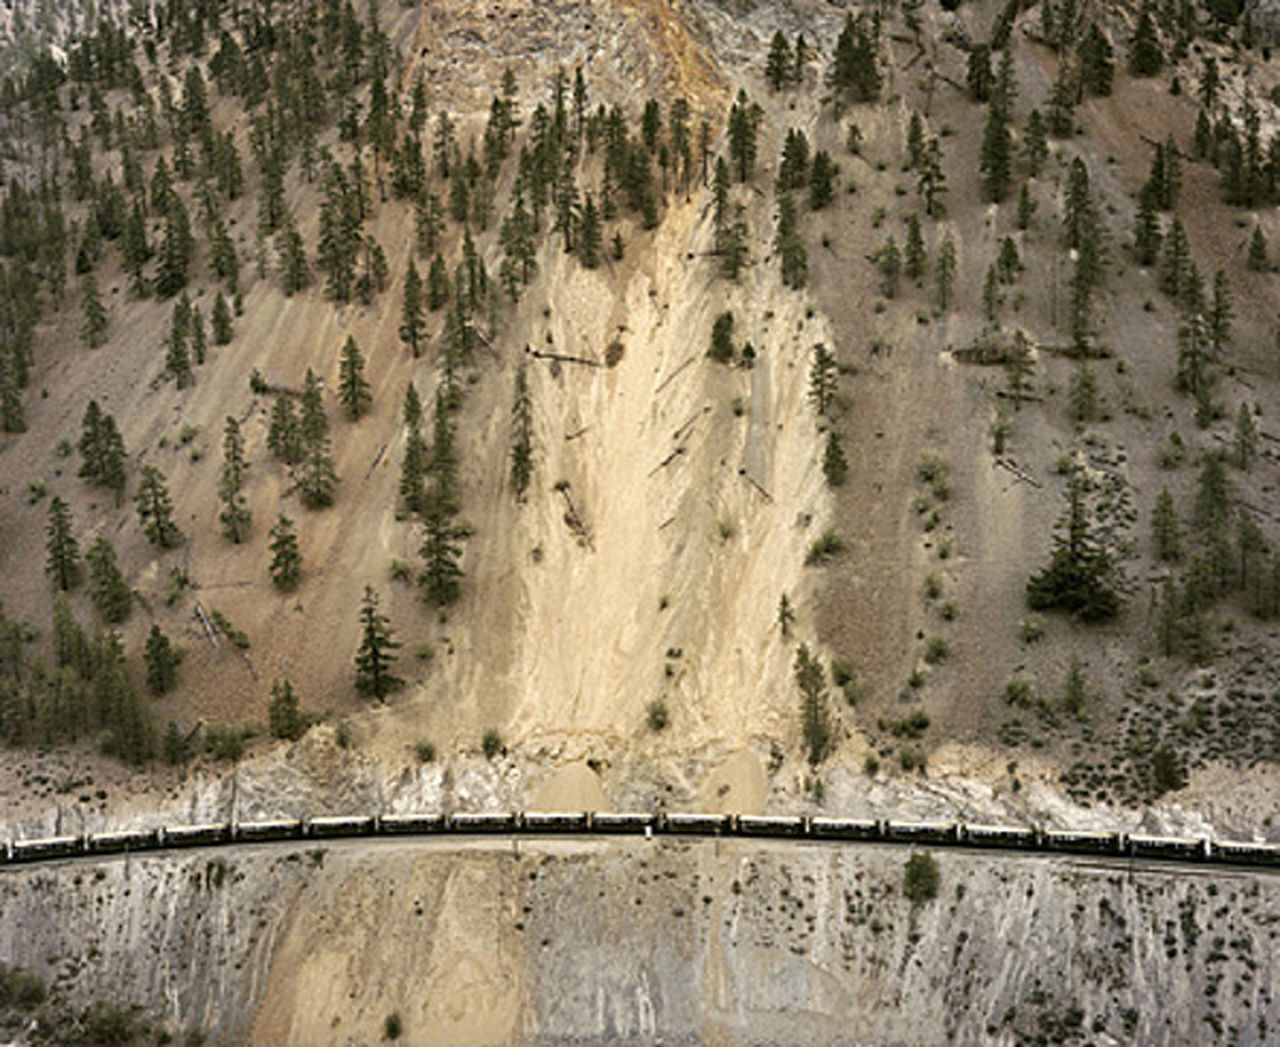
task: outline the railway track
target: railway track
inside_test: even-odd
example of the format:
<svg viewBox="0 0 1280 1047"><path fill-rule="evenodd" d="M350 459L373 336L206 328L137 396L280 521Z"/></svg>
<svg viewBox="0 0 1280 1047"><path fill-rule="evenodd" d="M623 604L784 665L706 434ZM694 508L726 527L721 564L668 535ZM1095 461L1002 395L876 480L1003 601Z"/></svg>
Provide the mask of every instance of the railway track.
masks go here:
<svg viewBox="0 0 1280 1047"><path fill-rule="evenodd" d="M0 870L71 858L174 851L194 847L233 847L259 843L359 838L504 836L515 839L548 836L595 838L626 837L732 838L903 845L1070 856L1106 860L1108 869L1119 859L1127 859L1136 866L1169 869L1174 863L1203 870L1230 867L1280 871L1280 844L972 823L858 819L817 816L760 816L687 813L527 812L515 811L369 815L209 823L0 841Z"/></svg>

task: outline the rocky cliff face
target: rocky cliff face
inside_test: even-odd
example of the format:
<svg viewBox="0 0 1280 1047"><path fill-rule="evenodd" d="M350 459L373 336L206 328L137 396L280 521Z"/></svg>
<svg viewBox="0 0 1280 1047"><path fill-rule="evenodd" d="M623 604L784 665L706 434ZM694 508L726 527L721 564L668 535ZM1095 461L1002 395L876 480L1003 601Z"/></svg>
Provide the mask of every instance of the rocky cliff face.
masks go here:
<svg viewBox="0 0 1280 1047"><path fill-rule="evenodd" d="M452 853L435 844L351 843L297 851L289 845L51 867L0 875L0 954L47 974L57 995L77 1005L104 998L140 1004L175 1030L203 1028L214 1043L378 1043L388 1014L400 1015L408 1042L993 1042L1267 1043L1280 1025L1280 987L1275 959L1280 931L1280 888L1273 877L1231 873L1210 878L1090 862L941 854L939 896L914 906L902 897L903 849L711 842L481 842Z"/></svg>

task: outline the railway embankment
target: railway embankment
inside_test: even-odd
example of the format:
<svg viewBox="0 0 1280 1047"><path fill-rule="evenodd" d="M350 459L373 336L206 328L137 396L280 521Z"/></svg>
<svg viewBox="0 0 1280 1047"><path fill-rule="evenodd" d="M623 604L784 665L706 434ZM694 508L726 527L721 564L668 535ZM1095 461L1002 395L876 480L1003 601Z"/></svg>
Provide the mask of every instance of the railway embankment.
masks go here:
<svg viewBox="0 0 1280 1047"><path fill-rule="evenodd" d="M648 838L311 839L36 865L0 875L0 956L41 973L54 995L77 1007L102 999L132 1002L176 1031L200 1028L212 1042L299 1044L377 1041L390 1014L398 1015L406 1034L446 1042L566 1040L790 1042L1011 1042L1025 1037L1102 1042L1267 1042L1280 1026L1280 879L1234 868L1200 873L1151 863L1118 864L1086 856L1010 855L931 847L940 871L936 897L912 903L902 892L908 847L722 837L696 839L658 835Z"/></svg>

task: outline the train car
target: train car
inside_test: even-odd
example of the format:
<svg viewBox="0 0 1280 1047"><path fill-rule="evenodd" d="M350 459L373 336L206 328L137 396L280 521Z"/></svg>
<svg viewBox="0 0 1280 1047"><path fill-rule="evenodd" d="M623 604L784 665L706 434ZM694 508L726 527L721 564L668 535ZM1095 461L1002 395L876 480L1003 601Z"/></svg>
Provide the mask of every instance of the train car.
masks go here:
<svg viewBox="0 0 1280 1047"><path fill-rule="evenodd" d="M708 813L682 812L671 812L662 816L658 821L657 830L664 833L681 834L716 835L731 833L733 829L733 816Z"/></svg>
<svg viewBox="0 0 1280 1047"><path fill-rule="evenodd" d="M1209 858L1211 846L1209 840L1201 838L1161 837L1142 834L1130 834L1128 838L1129 852L1133 857L1200 861Z"/></svg>
<svg viewBox="0 0 1280 1047"><path fill-rule="evenodd" d="M356 837L375 834L378 830L376 816L323 816L307 819L305 826L305 834L312 837L323 838Z"/></svg>
<svg viewBox="0 0 1280 1047"><path fill-rule="evenodd" d="M736 832L743 836L766 837L798 837L808 835L808 819L803 816L775 816L741 815L737 819Z"/></svg>
<svg viewBox="0 0 1280 1047"><path fill-rule="evenodd" d="M302 837L304 830L304 824L301 819L281 819L279 820L264 820L232 823L232 838L238 841L271 841L292 839Z"/></svg>
<svg viewBox="0 0 1280 1047"><path fill-rule="evenodd" d="M817 838L832 839L875 841L885 839L885 823L879 820L847 818L824 816L813 816L809 821L808 831L810 835Z"/></svg>
<svg viewBox="0 0 1280 1047"><path fill-rule="evenodd" d="M156 829L140 829L95 833L88 836L86 850L93 853L105 854L120 853L155 849L161 846L162 830Z"/></svg>
<svg viewBox="0 0 1280 1047"><path fill-rule="evenodd" d="M158 832L162 847L187 847L219 844L229 841L232 837L232 827L230 823L204 823L200 824L167 826Z"/></svg>
<svg viewBox="0 0 1280 1047"><path fill-rule="evenodd" d="M642 812L594 812L591 821L591 828L593 832L607 834L643 834L653 831L656 827L656 819L654 815Z"/></svg>
<svg viewBox="0 0 1280 1047"><path fill-rule="evenodd" d="M992 825L976 823L965 823L960 825L960 840L969 846L1008 849L1036 849L1040 844L1040 832L1032 827L1004 825Z"/></svg>
<svg viewBox="0 0 1280 1047"><path fill-rule="evenodd" d="M1044 830L1041 847L1046 850L1072 853L1112 855L1125 853L1127 846L1127 838L1125 834L1093 831L1055 830Z"/></svg>
<svg viewBox="0 0 1280 1047"><path fill-rule="evenodd" d="M451 831L469 833L507 833L519 831L523 817L518 812L456 812L449 818L449 827Z"/></svg>
<svg viewBox="0 0 1280 1047"><path fill-rule="evenodd" d="M16 863L57 858L73 857L84 853L85 837L72 834L52 837L12 841L12 860Z"/></svg>
<svg viewBox="0 0 1280 1047"><path fill-rule="evenodd" d="M7 839L0 839L0 865L10 864L13 859L12 842Z"/></svg>
<svg viewBox="0 0 1280 1047"><path fill-rule="evenodd" d="M1262 866L1280 869L1280 844L1272 843L1257 843L1245 841L1230 841L1214 840L1211 846L1211 859L1217 863Z"/></svg>
<svg viewBox="0 0 1280 1047"><path fill-rule="evenodd" d="M378 831L383 834L423 834L444 832L447 828L447 819L441 812L431 814L383 814L378 820Z"/></svg>
<svg viewBox="0 0 1280 1047"><path fill-rule="evenodd" d="M569 832L585 832L591 828L591 814L586 812L525 812L523 816L523 830L527 832L544 833Z"/></svg>
<svg viewBox="0 0 1280 1047"><path fill-rule="evenodd" d="M959 823L927 822L910 822L889 820L885 825L885 838L896 841L941 844L949 844L959 842L960 836Z"/></svg>

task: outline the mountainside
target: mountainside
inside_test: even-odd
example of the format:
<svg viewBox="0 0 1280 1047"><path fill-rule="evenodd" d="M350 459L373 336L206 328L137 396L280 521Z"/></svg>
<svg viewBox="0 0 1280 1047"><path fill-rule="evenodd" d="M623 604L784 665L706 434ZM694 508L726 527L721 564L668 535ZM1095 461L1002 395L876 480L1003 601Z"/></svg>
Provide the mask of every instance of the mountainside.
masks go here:
<svg viewBox="0 0 1280 1047"><path fill-rule="evenodd" d="M0 23L0 158L5 178L0 230L0 837L194 820L437 808L696 809L975 819L1278 840L1280 500L1277 485L1280 86L1270 5L840 4L801 0L601 0L245 5L172 3L14 6Z"/></svg>

